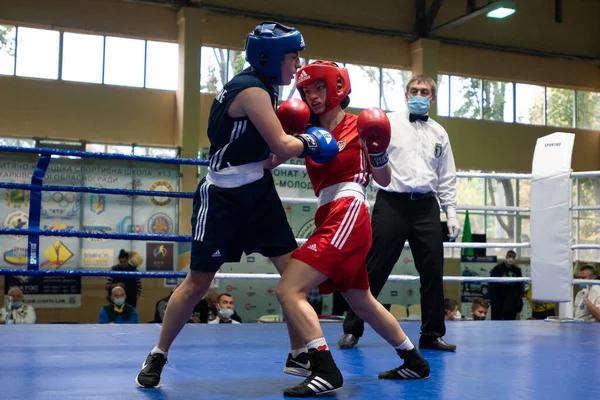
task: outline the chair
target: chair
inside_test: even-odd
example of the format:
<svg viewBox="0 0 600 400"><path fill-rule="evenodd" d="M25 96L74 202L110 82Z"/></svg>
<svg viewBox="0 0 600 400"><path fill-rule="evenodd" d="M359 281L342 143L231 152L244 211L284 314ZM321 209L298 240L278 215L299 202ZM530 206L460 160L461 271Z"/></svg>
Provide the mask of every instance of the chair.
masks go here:
<svg viewBox="0 0 600 400"><path fill-rule="evenodd" d="M414 320L421 320L421 308L420 304L413 304L408 307L408 311L409 319Z"/></svg>
<svg viewBox="0 0 600 400"><path fill-rule="evenodd" d="M392 304L390 308L390 312L396 319L398 321L408 318L408 311L406 306L399 304Z"/></svg>

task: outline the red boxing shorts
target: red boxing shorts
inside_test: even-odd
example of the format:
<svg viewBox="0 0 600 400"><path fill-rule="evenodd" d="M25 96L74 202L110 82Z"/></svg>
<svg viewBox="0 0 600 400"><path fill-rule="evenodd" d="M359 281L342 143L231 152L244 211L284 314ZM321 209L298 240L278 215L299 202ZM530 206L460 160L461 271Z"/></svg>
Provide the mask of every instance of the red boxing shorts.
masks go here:
<svg viewBox="0 0 600 400"><path fill-rule="evenodd" d="M366 258L372 243L372 234L369 211L366 203L359 198L349 196L336 199L318 208L315 215L316 229L304 245L292 253L292 257L308 264L330 278L319 286L320 294L328 294L334 291L346 292L350 289L368 290L369 286L366 264Z"/></svg>

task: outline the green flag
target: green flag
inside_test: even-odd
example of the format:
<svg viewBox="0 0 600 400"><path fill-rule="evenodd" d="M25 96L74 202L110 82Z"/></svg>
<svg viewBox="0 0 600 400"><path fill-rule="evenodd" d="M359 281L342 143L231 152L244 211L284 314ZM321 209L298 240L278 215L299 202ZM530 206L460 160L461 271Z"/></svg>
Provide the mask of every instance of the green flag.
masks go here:
<svg viewBox="0 0 600 400"><path fill-rule="evenodd" d="M465 216L465 220L463 230L462 241L463 243L472 242L472 235L471 231L469 213L467 209ZM461 252L461 256L470 256L470 257L474 256L474 249L472 248L463 248Z"/></svg>

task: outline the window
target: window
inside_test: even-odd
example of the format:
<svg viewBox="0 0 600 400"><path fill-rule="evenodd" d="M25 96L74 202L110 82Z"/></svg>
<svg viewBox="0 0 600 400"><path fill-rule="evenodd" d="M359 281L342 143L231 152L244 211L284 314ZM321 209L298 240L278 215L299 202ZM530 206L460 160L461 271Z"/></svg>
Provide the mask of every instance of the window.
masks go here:
<svg viewBox="0 0 600 400"><path fill-rule="evenodd" d="M576 98L576 128L600 130L600 93L596 92L577 91Z"/></svg>
<svg viewBox="0 0 600 400"><path fill-rule="evenodd" d="M145 86L152 89L173 90L177 90L178 83L179 63L179 45L175 43L148 41L147 46L146 75L146 81Z"/></svg>
<svg viewBox="0 0 600 400"><path fill-rule="evenodd" d="M483 87L482 95L483 101L483 119L485 120L507 122L514 122L514 117L513 112L514 108L513 85L511 82L494 81L483 80Z"/></svg>
<svg viewBox="0 0 600 400"><path fill-rule="evenodd" d="M412 75L411 71L384 68L381 69L382 79L381 104L380 108L387 111L402 111L407 110L405 98L405 88Z"/></svg>
<svg viewBox="0 0 600 400"><path fill-rule="evenodd" d="M482 98L482 82L480 79L452 76L450 79L450 88L451 92L450 97L451 116L453 117L477 119L481 119L482 106L481 102Z"/></svg>
<svg viewBox="0 0 600 400"><path fill-rule="evenodd" d="M59 31L18 27L18 44L16 66L16 75L26 77L52 79L58 79L59 44L60 36Z"/></svg>
<svg viewBox="0 0 600 400"><path fill-rule="evenodd" d="M65 32L63 36L63 50L62 73L62 79L66 81L74 81L92 83L102 83L104 43L104 37L97 35L90 35Z"/></svg>
<svg viewBox="0 0 600 400"><path fill-rule="evenodd" d="M104 83L109 84L136 87L144 87L145 40L130 39L114 37L106 37L105 48Z"/></svg>
<svg viewBox="0 0 600 400"><path fill-rule="evenodd" d="M0 25L0 74L5 75L14 75L15 71L15 56L16 36L17 28L9 25Z"/></svg>
<svg viewBox="0 0 600 400"><path fill-rule="evenodd" d="M562 127L574 127L574 111L575 91L573 90L547 87L546 91L547 113L546 124L551 126Z"/></svg>
<svg viewBox="0 0 600 400"><path fill-rule="evenodd" d="M524 124L543 125L545 124L545 88L542 86L531 85L518 83L516 85L516 115L517 119L516 122Z"/></svg>
<svg viewBox="0 0 600 400"><path fill-rule="evenodd" d="M228 50L226 49L207 47L203 46L201 49L201 66L200 77L201 93L218 93L227 81L227 66Z"/></svg>
<svg viewBox="0 0 600 400"><path fill-rule="evenodd" d="M450 114L450 94L449 79L450 79L448 75L438 75L438 82L436 98L437 111L438 116L448 117Z"/></svg>
<svg viewBox="0 0 600 400"><path fill-rule="evenodd" d="M379 107L381 98L380 88L381 76L381 69L376 67L350 64L346 64L346 67L350 76L352 91L350 95L350 107L362 109L372 107Z"/></svg>
<svg viewBox="0 0 600 400"><path fill-rule="evenodd" d="M144 147L140 147L136 146L134 149L134 155L139 156L146 156L168 158L174 158L178 157L178 150L174 148L166 148Z"/></svg>

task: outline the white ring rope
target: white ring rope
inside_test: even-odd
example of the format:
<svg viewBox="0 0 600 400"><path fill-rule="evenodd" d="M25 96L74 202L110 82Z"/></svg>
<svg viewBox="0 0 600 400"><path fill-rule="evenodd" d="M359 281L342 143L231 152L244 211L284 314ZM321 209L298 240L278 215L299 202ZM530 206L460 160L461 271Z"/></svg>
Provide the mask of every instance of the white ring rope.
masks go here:
<svg viewBox="0 0 600 400"><path fill-rule="evenodd" d="M444 242L443 245L444 248L460 248L458 249L467 248L479 249L484 248L507 248L511 249L520 248L529 248L531 247L530 243L526 242L520 243L502 243L498 242L494 243L468 242ZM296 238L297 244L302 244L306 243L308 239L300 238ZM404 248L410 248L409 243L405 241Z"/></svg>
<svg viewBox="0 0 600 400"><path fill-rule="evenodd" d="M600 171L585 171L583 172L572 172L571 174L571 178L587 178L600 177Z"/></svg>

